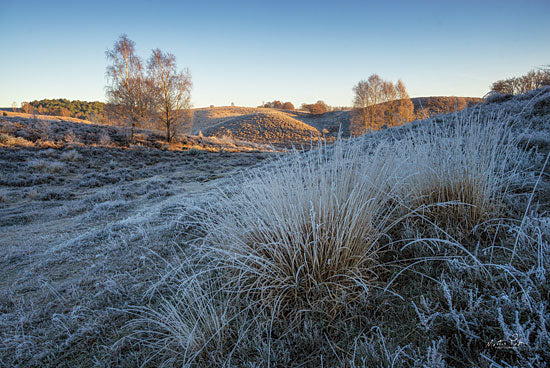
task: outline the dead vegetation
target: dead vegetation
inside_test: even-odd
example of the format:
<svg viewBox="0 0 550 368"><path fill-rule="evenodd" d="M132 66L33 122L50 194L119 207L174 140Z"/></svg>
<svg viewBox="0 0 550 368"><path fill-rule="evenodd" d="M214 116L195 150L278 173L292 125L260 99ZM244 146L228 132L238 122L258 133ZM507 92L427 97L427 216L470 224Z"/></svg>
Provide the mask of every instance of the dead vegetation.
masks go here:
<svg viewBox="0 0 550 368"><path fill-rule="evenodd" d="M136 147L127 149L65 145L61 149L1 148L0 205L0 267L2 271L0 303L0 366L66 366L405 367L544 367L550 359L549 282L550 187L548 159L550 140L547 107L550 90L540 90L502 102L482 105L472 110L373 133L356 140L323 146L312 152L291 153L246 171L230 172L257 163L269 153L183 152Z"/></svg>
<svg viewBox="0 0 550 368"><path fill-rule="evenodd" d="M134 366L144 359L143 354L133 352L127 355L128 349L111 350L111 346L120 338L123 325L130 319L123 309L130 305L142 304L142 299L157 274L147 259L153 254L168 255L175 233L182 234L188 225L180 224L181 211L191 211L214 186L233 170L252 165L268 157L269 153L211 153L200 150L184 151L165 151L143 147L130 149L78 146L44 149L36 147L0 147L0 265L2 272L0 291L0 366L92 366L98 362L113 366Z"/></svg>
<svg viewBox="0 0 550 368"><path fill-rule="evenodd" d="M146 147L167 150L188 150L195 149L212 152L223 150L231 152L246 151L268 151L273 148L264 145L234 140L221 141L214 138L185 135L180 135L170 143L166 143L164 134L160 131L136 129L133 141L130 137L130 131L124 127L98 125L87 122L72 122L80 119L64 118L40 117L29 115L25 117L17 115L17 116L0 117L0 145L7 147L27 147L56 148L80 146L89 146L119 148Z"/></svg>
<svg viewBox="0 0 550 368"><path fill-rule="evenodd" d="M176 361L184 365L290 366L415 367L433 366L540 367L550 358L547 308L548 230L546 210L534 212L533 199L543 185L548 188L546 151L532 151L521 143L520 135L548 125L534 114L532 97L528 105L517 99L504 107L508 115L498 115L490 108L451 115L375 134L347 143L342 142L308 153L296 153L247 173L223 190L224 195L195 217L203 225L198 243L168 267L165 277L154 287L172 290L159 292L163 302L130 309L137 317L129 326L135 331L140 326L143 330L129 339L158 353L156 363ZM536 131L548 139L548 127ZM550 98L550 91L539 91L539 97Z"/></svg>

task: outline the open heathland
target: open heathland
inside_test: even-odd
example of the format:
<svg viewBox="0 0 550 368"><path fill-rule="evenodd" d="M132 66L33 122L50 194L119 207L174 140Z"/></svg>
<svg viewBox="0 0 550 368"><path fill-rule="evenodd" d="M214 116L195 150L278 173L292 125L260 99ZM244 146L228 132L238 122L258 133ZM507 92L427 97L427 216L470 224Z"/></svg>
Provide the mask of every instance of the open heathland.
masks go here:
<svg viewBox="0 0 550 368"><path fill-rule="evenodd" d="M37 122L9 116L2 121L0 163L0 365L9 366L286 367L544 367L550 359L550 176L550 89L545 88L495 102L334 143L316 142L316 149L285 153L261 152L262 146L243 142L232 152L218 145L227 140L240 143L239 128L208 143L205 137L192 136L193 144L211 144L212 150L163 147L145 131L140 144L127 144L113 132L101 145L95 130L81 136L72 124L73 136L53 130L50 146L31 134ZM232 116L204 115L199 130L229 128L236 115L255 121L259 113L246 110Z"/></svg>

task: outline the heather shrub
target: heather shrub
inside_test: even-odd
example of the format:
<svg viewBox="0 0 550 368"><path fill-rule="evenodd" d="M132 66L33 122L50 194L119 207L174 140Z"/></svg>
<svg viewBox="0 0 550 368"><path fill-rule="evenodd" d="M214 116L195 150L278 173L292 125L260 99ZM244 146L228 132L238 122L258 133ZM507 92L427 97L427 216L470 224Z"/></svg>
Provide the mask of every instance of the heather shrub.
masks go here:
<svg viewBox="0 0 550 368"><path fill-rule="evenodd" d="M82 155L76 151L75 150L71 150L69 151L63 152L60 156L61 161L74 162L82 159Z"/></svg>
<svg viewBox="0 0 550 368"><path fill-rule="evenodd" d="M110 146L112 142L111 138L110 138L109 134L104 131L102 131L99 136L99 138L98 143L103 146Z"/></svg>
<svg viewBox="0 0 550 368"><path fill-rule="evenodd" d="M59 172L65 169L65 165L63 163L54 161L54 162L48 161L50 160L40 159L34 159L30 161L29 160L28 165L30 168L44 172L55 173Z"/></svg>
<svg viewBox="0 0 550 368"><path fill-rule="evenodd" d="M10 137L6 134L2 133L0 133L0 144L4 144L6 145L10 141Z"/></svg>
<svg viewBox="0 0 550 368"><path fill-rule="evenodd" d="M189 155L194 156L200 155L203 151L197 148L192 148L184 152Z"/></svg>
<svg viewBox="0 0 550 368"><path fill-rule="evenodd" d="M65 143L69 144L73 144L78 143L78 139L75 134L73 130L69 130L64 136L64 139Z"/></svg>
<svg viewBox="0 0 550 368"><path fill-rule="evenodd" d="M39 136L41 141L46 141L50 139L52 134L52 127L50 122L46 120L38 120L35 116L31 121L34 125L38 131Z"/></svg>
<svg viewBox="0 0 550 368"><path fill-rule="evenodd" d="M24 147L29 146L34 146L33 142L29 141L22 137L14 137L8 134L2 133L0 133L0 144L7 146L20 146Z"/></svg>

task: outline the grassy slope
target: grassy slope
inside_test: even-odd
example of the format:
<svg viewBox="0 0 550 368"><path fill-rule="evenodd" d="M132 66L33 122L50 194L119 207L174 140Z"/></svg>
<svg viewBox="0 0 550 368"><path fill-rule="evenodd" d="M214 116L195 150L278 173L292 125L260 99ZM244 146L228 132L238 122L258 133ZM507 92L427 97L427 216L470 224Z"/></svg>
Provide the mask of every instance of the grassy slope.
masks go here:
<svg viewBox="0 0 550 368"><path fill-rule="evenodd" d="M312 127L288 116L284 113L275 111L263 112L261 112L238 116L221 122L205 131L205 135L221 137L226 136L232 137L236 139L268 144L281 145L288 145L304 143L311 140L316 141L320 135L319 131Z"/></svg>
<svg viewBox="0 0 550 368"><path fill-rule="evenodd" d="M286 134L291 137L289 143L309 141L309 133L303 134L308 128L299 123L306 124L323 134L334 137L341 131L342 136L349 137L349 130L351 115L351 111L337 111L318 115L297 111L289 111L267 108L233 107L216 107L212 108L203 108L194 110L194 119L192 133L197 135L200 131L206 135L222 135L230 132L241 140L265 143L268 137L275 144L287 139L277 128L282 124ZM421 97L412 99L416 114L423 112L429 116L444 113L453 112L456 107L453 97ZM460 98L467 102L476 103L481 103L483 99L475 98Z"/></svg>
<svg viewBox="0 0 550 368"><path fill-rule="evenodd" d="M455 115L442 116L396 129L391 129L309 154L295 154L235 179L234 185L223 189L221 198L206 209L206 215L196 217L204 225L202 242L172 264L167 273L170 280L156 285L163 288L163 303L131 309L138 317L130 326L144 329L137 340L159 353L157 364L171 359L191 365L280 366L422 367L503 366L540 367L549 359L550 336L548 332L548 234L549 184L548 173L550 90L523 95L503 105L486 105Z"/></svg>
<svg viewBox="0 0 550 368"><path fill-rule="evenodd" d="M519 355L532 359L549 340L537 330L549 311L535 294L549 286L534 273L526 273L538 256L530 249L520 255L524 265L518 268L520 285L530 284L527 305L509 271L482 273L465 263L442 263L416 271L434 274L437 282L407 272L391 290L405 295L405 303L391 293L371 289L363 305L355 305L333 320L334 313L305 314L297 319L271 321L271 315L252 310L254 317L248 320L246 312L231 320L232 313L243 306L221 294L225 286L205 282L195 270L207 270L211 266L196 258L196 244L205 234L197 219L204 219L204 211L220 202L218 187L230 197L245 190L251 181L230 171L258 162L259 154L200 154L196 156L173 152L76 147L59 150L1 148L0 214L0 266L3 278L0 290L0 366L137 366L152 358L148 366L158 366L163 361L170 365L193 360L199 366L217 366L230 359L232 366L293 366L412 366L416 363L436 367L472 365L455 359L461 354L457 341L464 345L464 353L479 360L482 349L487 357L480 366L491 366L489 359L518 366L528 366L518 361ZM550 95L539 101L523 95L505 103L480 106L483 115L502 110L511 113L520 124L517 131L521 146L538 150L522 163L522 178L510 190L507 200L511 205L510 219L524 220L522 233L534 235L534 243L520 239L523 244L538 244L545 257L549 257L547 244L549 233L550 183L548 166L537 186L527 218L522 217L550 146ZM531 350L521 352L492 348L486 345L530 328L530 322L534 327L528 338ZM423 121L409 127L392 129L363 138L367 145L385 138L395 142L422 128ZM469 339L467 329L489 331L482 342ZM519 221L511 221L508 228L513 240L518 231ZM259 176L277 167L276 162L263 166ZM433 119L438 124L451 124L449 116ZM514 325L514 310L519 310L519 325ZM503 324L498 320L498 306L503 312ZM279 198L269 206L284 205ZM314 300L315 294L309 294L305 301ZM173 319L188 311L183 320ZM235 219L236 208L227 218ZM160 351L166 345L174 351ZM197 355L193 354L202 346L206 347ZM255 206L266 212L261 202ZM243 219L257 215L251 211Z"/></svg>
<svg viewBox="0 0 550 368"><path fill-rule="evenodd" d="M90 367L102 362L106 366L134 366L145 357L138 351L129 351L126 346L110 349L119 338L129 332L122 327L132 317L121 309L129 305L142 304L147 290L158 276L155 254L166 257L180 236L186 237L188 226L181 221L186 215L213 198L215 186L234 170L253 165L265 158L267 153L223 153L166 151L143 148L125 149L99 147L72 146L56 149L20 148L0 148L0 322L0 366Z"/></svg>
<svg viewBox="0 0 550 368"><path fill-rule="evenodd" d="M192 133L196 135L200 132L206 135L230 136L246 141L288 146L293 144L298 145L310 144L312 135L315 139L320 134L333 141L341 129L343 137L349 137L350 111L331 112L320 115L316 115L299 111L290 111L267 108L219 107L194 110L194 123Z"/></svg>
<svg viewBox="0 0 550 368"><path fill-rule="evenodd" d="M253 143L239 142L229 140L221 141L215 138L206 138L184 134L179 134L174 141L168 144L164 141L164 132L137 128L134 142L129 141L129 130L124 127L99 125L83 120L72 118L58 117L43 115L34 115L10 112L5 116L0 116L0 133L2 137L0 145L11 146L58 148L68 145L101 146L119 148L127 148L133 146L139 146L159 149L182 150L198 149L214 152L222 149L228 151L261 151L270 150L269 147Z"/></svg>

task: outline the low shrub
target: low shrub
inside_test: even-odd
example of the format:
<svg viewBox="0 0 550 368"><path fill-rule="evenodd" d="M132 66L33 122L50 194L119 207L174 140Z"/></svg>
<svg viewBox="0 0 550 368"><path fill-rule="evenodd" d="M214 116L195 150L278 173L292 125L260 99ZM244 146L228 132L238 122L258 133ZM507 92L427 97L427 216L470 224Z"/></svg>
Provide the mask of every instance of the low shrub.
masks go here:
<svg viewBox="0 0 550 368"><path fill-rule="evenodd" d="M28 166L33 169L38 170L43 172L56 173L60 172L65 169L65 165L63 163L54 161L55 162L51 162L47 160L41 159L35 159L28 162Z"/></svg>
<svg viewBox="0 0 550 368"><path fill-rule="evenodd" d="M110 138L109 134L104 131L102 131L99 136L99 138L98 143L103 146L110 146L112 143L111 136Z"/></svg>
<svg viewBox="0 0 550 368"><path fill-rule="evenodd" d="M82 155L75 150L69 150L71 151L67 151L63 152L60 156L60 158L62 161L73 162L78 161L82 159Z"/></svg>
<svg viewBox="0 0 550 368"><path fill-rule="evenodd" d="M491 91L484 97L485 103L500 103L508 100L512 98L514 96L511 94L505 94L495 91Z"/></svg>
<svg viewBox="0 0 550 368"><path fill-rule="evenodd" d="M2 144L7 145L10 140L10 138L7 134L1 133L0 134L0 144Z"/></svg>

